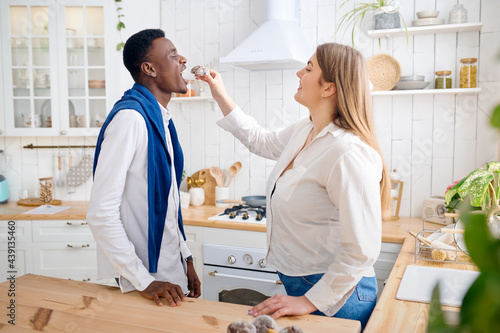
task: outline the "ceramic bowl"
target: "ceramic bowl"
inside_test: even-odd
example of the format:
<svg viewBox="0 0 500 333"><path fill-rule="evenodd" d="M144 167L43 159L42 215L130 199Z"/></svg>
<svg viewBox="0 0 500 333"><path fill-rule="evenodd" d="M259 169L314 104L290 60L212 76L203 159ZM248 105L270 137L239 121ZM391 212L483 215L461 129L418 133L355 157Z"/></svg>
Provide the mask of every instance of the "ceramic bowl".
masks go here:
<svg viewBox="0 0 500 333"><path fill-rule="evenodd" d="M403 81L424 81L425 76L423 75L410 75L406 76L401 76L400 78L400 82Z"/></svg>
<svg viewBox="0 0 500 333"><path fill-rule="evenodd" d="M405 81L401 82L401 81L397 83L396 84L396 88L399 90L410 90L423 89L428 86L430 82L418 81Z"/></svg>
<svg viewBox="0 0 500 333"><path fill-rule="evenodd" d="M427 10L425 11L421 11L416 13L416 14L419 19L428 18L437 18L438 14L439 16L439 11L435 10Z"/></svg>

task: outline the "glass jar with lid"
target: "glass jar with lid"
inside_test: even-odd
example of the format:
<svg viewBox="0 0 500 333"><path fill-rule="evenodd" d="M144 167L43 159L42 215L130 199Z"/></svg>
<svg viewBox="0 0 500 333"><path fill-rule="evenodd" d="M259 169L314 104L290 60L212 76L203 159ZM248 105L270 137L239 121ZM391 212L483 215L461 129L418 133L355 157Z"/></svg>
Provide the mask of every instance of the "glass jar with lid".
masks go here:
<svg viewBox="0 0 500 333"><path fill-rule="evenodd" d="M456 4L450 12L449 17L449 24L455 24L466 23L467 21L467 11L464 7L463 4Z"/></svg>
<svg viewBox="0 0 500 333"><path fill-rule="evenodd" d="M452 88L452 79L451 75L452 71L436 71L435 74L435 89L448 89Z"/></svg>
<svg viewBox="0 0 500 333"><path fill-rule="evenodd" d="M460 88L477 88L477 58L464 58L460 60L461 65L460 70Z"/></svg>

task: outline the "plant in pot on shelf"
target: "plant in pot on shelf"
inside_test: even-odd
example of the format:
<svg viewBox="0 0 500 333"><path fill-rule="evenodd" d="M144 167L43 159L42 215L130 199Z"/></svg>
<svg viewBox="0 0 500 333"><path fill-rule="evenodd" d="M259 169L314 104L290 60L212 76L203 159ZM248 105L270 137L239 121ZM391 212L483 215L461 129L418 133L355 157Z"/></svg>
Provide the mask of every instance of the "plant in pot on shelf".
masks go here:
<svg viewBox="0 0 500 333"><path fill-rule="evenodd" d="M403 17L399 11L394 5L394 0L372 0L367 2L360 2L355 4L354 8L342 16L336 29L336 33L342 30L344 34L350 26L352 26L351 35L352 43L354 46L354 32L357 23L361 24L367 14L373 11L376 30L385 29L394 29L401 28L401 24L400 20L402 20L406 33L407 41L408 43L408 33L406 24ZM345 0L339 8L341 8L353 0Z"/></svg>

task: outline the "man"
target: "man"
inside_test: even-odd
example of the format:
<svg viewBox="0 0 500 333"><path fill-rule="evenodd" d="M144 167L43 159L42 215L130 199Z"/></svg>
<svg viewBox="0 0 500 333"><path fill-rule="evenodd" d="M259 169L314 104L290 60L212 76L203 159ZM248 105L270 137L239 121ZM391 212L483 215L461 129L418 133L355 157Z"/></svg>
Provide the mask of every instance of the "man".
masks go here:
<svg viewBox="0 0 500 333"><path fill-rule="evenodd" d="M99 278L117 277L122 292L138 290L142 296L153 300L161 307L163 298L172 306L180 305L186 296L200 297L200 282L195 271L191 254L185 242L179 199L179 187L183 170L183 155L167 105L173 92L185 93L187 81L181 76L186 67L186 58L180 55L171 41L166 38L164 32L158 29L149 29L138 32L127 40L123 52L124 63L136 83L114 106L103 125L98 138L94 163L94 178L87 219L97 244Z"/></svg>

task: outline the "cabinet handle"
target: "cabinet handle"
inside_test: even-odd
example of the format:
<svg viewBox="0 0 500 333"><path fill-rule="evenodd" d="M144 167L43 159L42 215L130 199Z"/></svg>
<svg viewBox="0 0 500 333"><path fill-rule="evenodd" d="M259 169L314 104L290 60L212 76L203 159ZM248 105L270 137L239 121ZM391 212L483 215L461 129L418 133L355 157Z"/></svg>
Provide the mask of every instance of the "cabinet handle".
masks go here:
<svg viewBox="0 0 500 333"><path fill-rule="evenodd" d="M86 278L88 279L83 279L80 281L85 282L91 281L91 278ZM68 280L72 280L73 282L73 279L69 278L68 279Z"/></svg>
<svg viewBox="0 0 500 333"><path fill-rule="evenodd" d="M65 223L68 225L73 226L77 226L88 225L88 223L86 222L69 222L69 221Z"/></svg>
<svg viewBox="0 0 500 333"><path fill-rule="evenodd" d="M62 135L66 135L67 133L67 131L65 130L61 130L60 133Z"/></svg>
<svg viewBox="0 0 500 333"><path fill-rule="evenodd" d="M90 244L85 244L77 245L67 244L67 247L72 248L83 248L90 247Z"/></svg>
<svg viewBox="0 0 500 333"><path fill-rule="evenodd" d="M219 273L218 271L214 271L208 273L209 276L218 277L216 276L222 277L226 277L236 279L241 279L251 281L262 282L275 284L279 285L283 285L282 284L281 280L272 280L256 278L249 277L243 276L239 276Z"/></svg>

